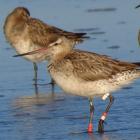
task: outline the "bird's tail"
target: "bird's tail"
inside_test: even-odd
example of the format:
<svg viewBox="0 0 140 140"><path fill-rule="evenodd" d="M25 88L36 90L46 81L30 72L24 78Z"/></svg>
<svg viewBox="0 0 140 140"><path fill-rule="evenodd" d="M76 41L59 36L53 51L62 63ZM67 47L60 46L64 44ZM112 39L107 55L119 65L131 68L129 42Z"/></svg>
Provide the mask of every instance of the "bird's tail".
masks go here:
<svg viewBox="0 0 140 140"><path fill-rule="evenodd" d="M140 67L140 62L136 62L132 63Z"/></svg>
<svg viewBox="0 0 140 140"><path fill-rule="evenodd" d="M87 36L86 37L87 33L74 33L78 36L76 37L83 38L89 38L91 37Z"/></svg>
<svg viewBox="0 0 140 140"><path fill-rule="evenodd" d="M85 39L89 39L91 37L87 36L87 33L76 33L70 32L66 32L66 35L64 32L63 34L67 36L67 38L71 39L72 40L77 43L83 42Z"/></svg>

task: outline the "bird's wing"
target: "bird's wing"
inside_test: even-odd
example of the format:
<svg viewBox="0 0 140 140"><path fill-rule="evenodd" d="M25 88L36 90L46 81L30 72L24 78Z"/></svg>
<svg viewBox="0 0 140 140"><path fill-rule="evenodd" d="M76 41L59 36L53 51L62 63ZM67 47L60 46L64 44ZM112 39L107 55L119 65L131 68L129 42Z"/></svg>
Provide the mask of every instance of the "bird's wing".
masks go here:
<svg viewBox="0 0 140 140"><path fill-rule="evenodd" d="M26 28L27 26L27 31L29 36L33 43L43 47L47 47L52 43L56 42L59 38L57 34L49 33L49 30L48 32L47 27L42 21L31 18L31 19L28 20L27 24Z"/></svg>
<svg viewBox="0 0 140 140"><path fill-rule="evenodd" d="M58 40L59 38L64 37L73 41L79 41L79 42L83 40L85 33L75 33L64 31L58 28L48 25L44 23L40 20L32 18L30 18L27 23L27 27L28 33L30 37L33 42L34 43L39 45L42 46L46 47L47 46L51 43L52 43Z"/></svg>
<svg viewBox="0 0 140 140"><path fill-rule="evenodd" d="M114 75L120 72L126 71L134 69L136 69L137 65L135 64L124 62L119 61L111 59L110 57L101 55L94 53L86 52L78 50L71 52L66 58L65 56L65 60L68 59L71 63L73 68L73 72L76 77L77 75L77 77L87 81L91 81L103 79L107 79L112 77Z"/></svg>

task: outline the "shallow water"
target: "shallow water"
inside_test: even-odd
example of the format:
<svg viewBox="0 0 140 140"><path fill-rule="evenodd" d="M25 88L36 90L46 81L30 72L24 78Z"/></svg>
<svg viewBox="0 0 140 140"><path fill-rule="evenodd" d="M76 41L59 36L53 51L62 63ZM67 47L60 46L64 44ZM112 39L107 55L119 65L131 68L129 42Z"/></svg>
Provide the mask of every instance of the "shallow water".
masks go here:
<svg viewBox="0 0 140 140"><path fill-rule="evenodd" d="M57 86L55 89L55 94L51 94L51 87L48 85L39 85L38 89L39 95L35 96L35 90L32 84L33 73L32 64L21 58L12 58L15 52L5 40L3 33L1 29L0 36L0 71L1 75L0 82L0 139L7 140L11 139L12 140L18 139L19 140L47 140L45 139L53 140L57 139L72 140L131 140L140 140L140 95L139 91L140 80L135 81L132 85L117 92L114 95L116 99L108 117L107 122L105 125L105 133L101 135L97 133L97 127L99 118L107 103L107 101L103 102L99 97L94 99L95 108L94 125L94 133L90 135L86 133L86 129L88 122L89 113L88 100L84 98L66 95ZM1 15L0 20L0 25L2 29L4 20L6 16L11 10L17 6L25 6L29 8L32 16L39 18L48 23L70 31L87 32L91 38L78 46L78 48L99 53L108 55L114 58L130 61L140 61L140 48L138 47L137 34L140 27L140 9L133 8L140 3L138 0L129 1L131 0L108 0L104 1L98 0L58 0L45 0L35 1L31 0L16 0L12 1L6 0L1 0L0 11ZM48 73L46 73L46 62L39 64L39 84L45 84L51 81Z"/></svg>

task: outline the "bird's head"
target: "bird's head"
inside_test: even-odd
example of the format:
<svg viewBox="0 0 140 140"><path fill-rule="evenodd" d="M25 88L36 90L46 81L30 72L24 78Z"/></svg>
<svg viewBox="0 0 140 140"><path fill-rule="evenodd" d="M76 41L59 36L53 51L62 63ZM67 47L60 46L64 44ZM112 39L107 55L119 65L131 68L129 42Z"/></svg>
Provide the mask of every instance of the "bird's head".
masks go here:
<svg viewBox="0 0 140 140"><path fill-rule="evenodd" d="M30 13L28 9L24 7L18 7L14 9L11 13L11 14L15 15L23 17L21 16L26 17L30 16Z"/></svg>

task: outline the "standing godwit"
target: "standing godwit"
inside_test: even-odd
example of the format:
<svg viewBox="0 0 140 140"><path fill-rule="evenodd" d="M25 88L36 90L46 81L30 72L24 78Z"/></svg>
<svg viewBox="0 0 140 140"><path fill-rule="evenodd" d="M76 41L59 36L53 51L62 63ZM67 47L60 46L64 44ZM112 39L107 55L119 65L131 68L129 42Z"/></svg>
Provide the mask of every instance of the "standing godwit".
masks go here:
<svg viewBox="0 0 140 140"><path fill-rule="evenodd" d="M90 107L90 116L88 128L88 133L93 132L93 127L92 123L94 110L93 99L96 96L100 96L104 100L109 97L109 104L108 104L99 121L98 128L98 132L102 133L103 131L104 133L104 125L103 125L112 104L113 104L114 98L111 93L129 84L137 78L140 78L140 63L132 63L120 61L113 59L110 58L110 57L94 53L80 50L72 49L72 47L68 45L64 45L62 44L67 42L65 40L65 42L61 39L60 38L60 43L54 46L48 47L48 48L30 52L25 54L20 54L23 55L36 55L36 53L41 53L45 51L47 56L46 59L48 59L48 72L49 70L51 76L58 85L67 93L74 94L72 95L84 96L88 98L89 99Z"/></svg>
<svg viewBox="0 0 140 140"><path fill-rule="evenodd" d="M85 33L76 33L68 32L47 24L38 19L32 18L28 9L24 7L17 7L8 15L5 21L4 28L5 37L12 46L16 50L17 54L25 53L27 52L36 50L40 48L47 48L45 47L56 45L58 42L59 44L59 38L64 37L68 42L70 46L74 46L75 44L83 41ZM46 58L46 54L44 53L40 54L38 54L31 56L22 56L26 59L32 62L33 62L34 70L34 74L35 86L37 83L37 70L38 68L36 63L44 61Z"/></svg>

